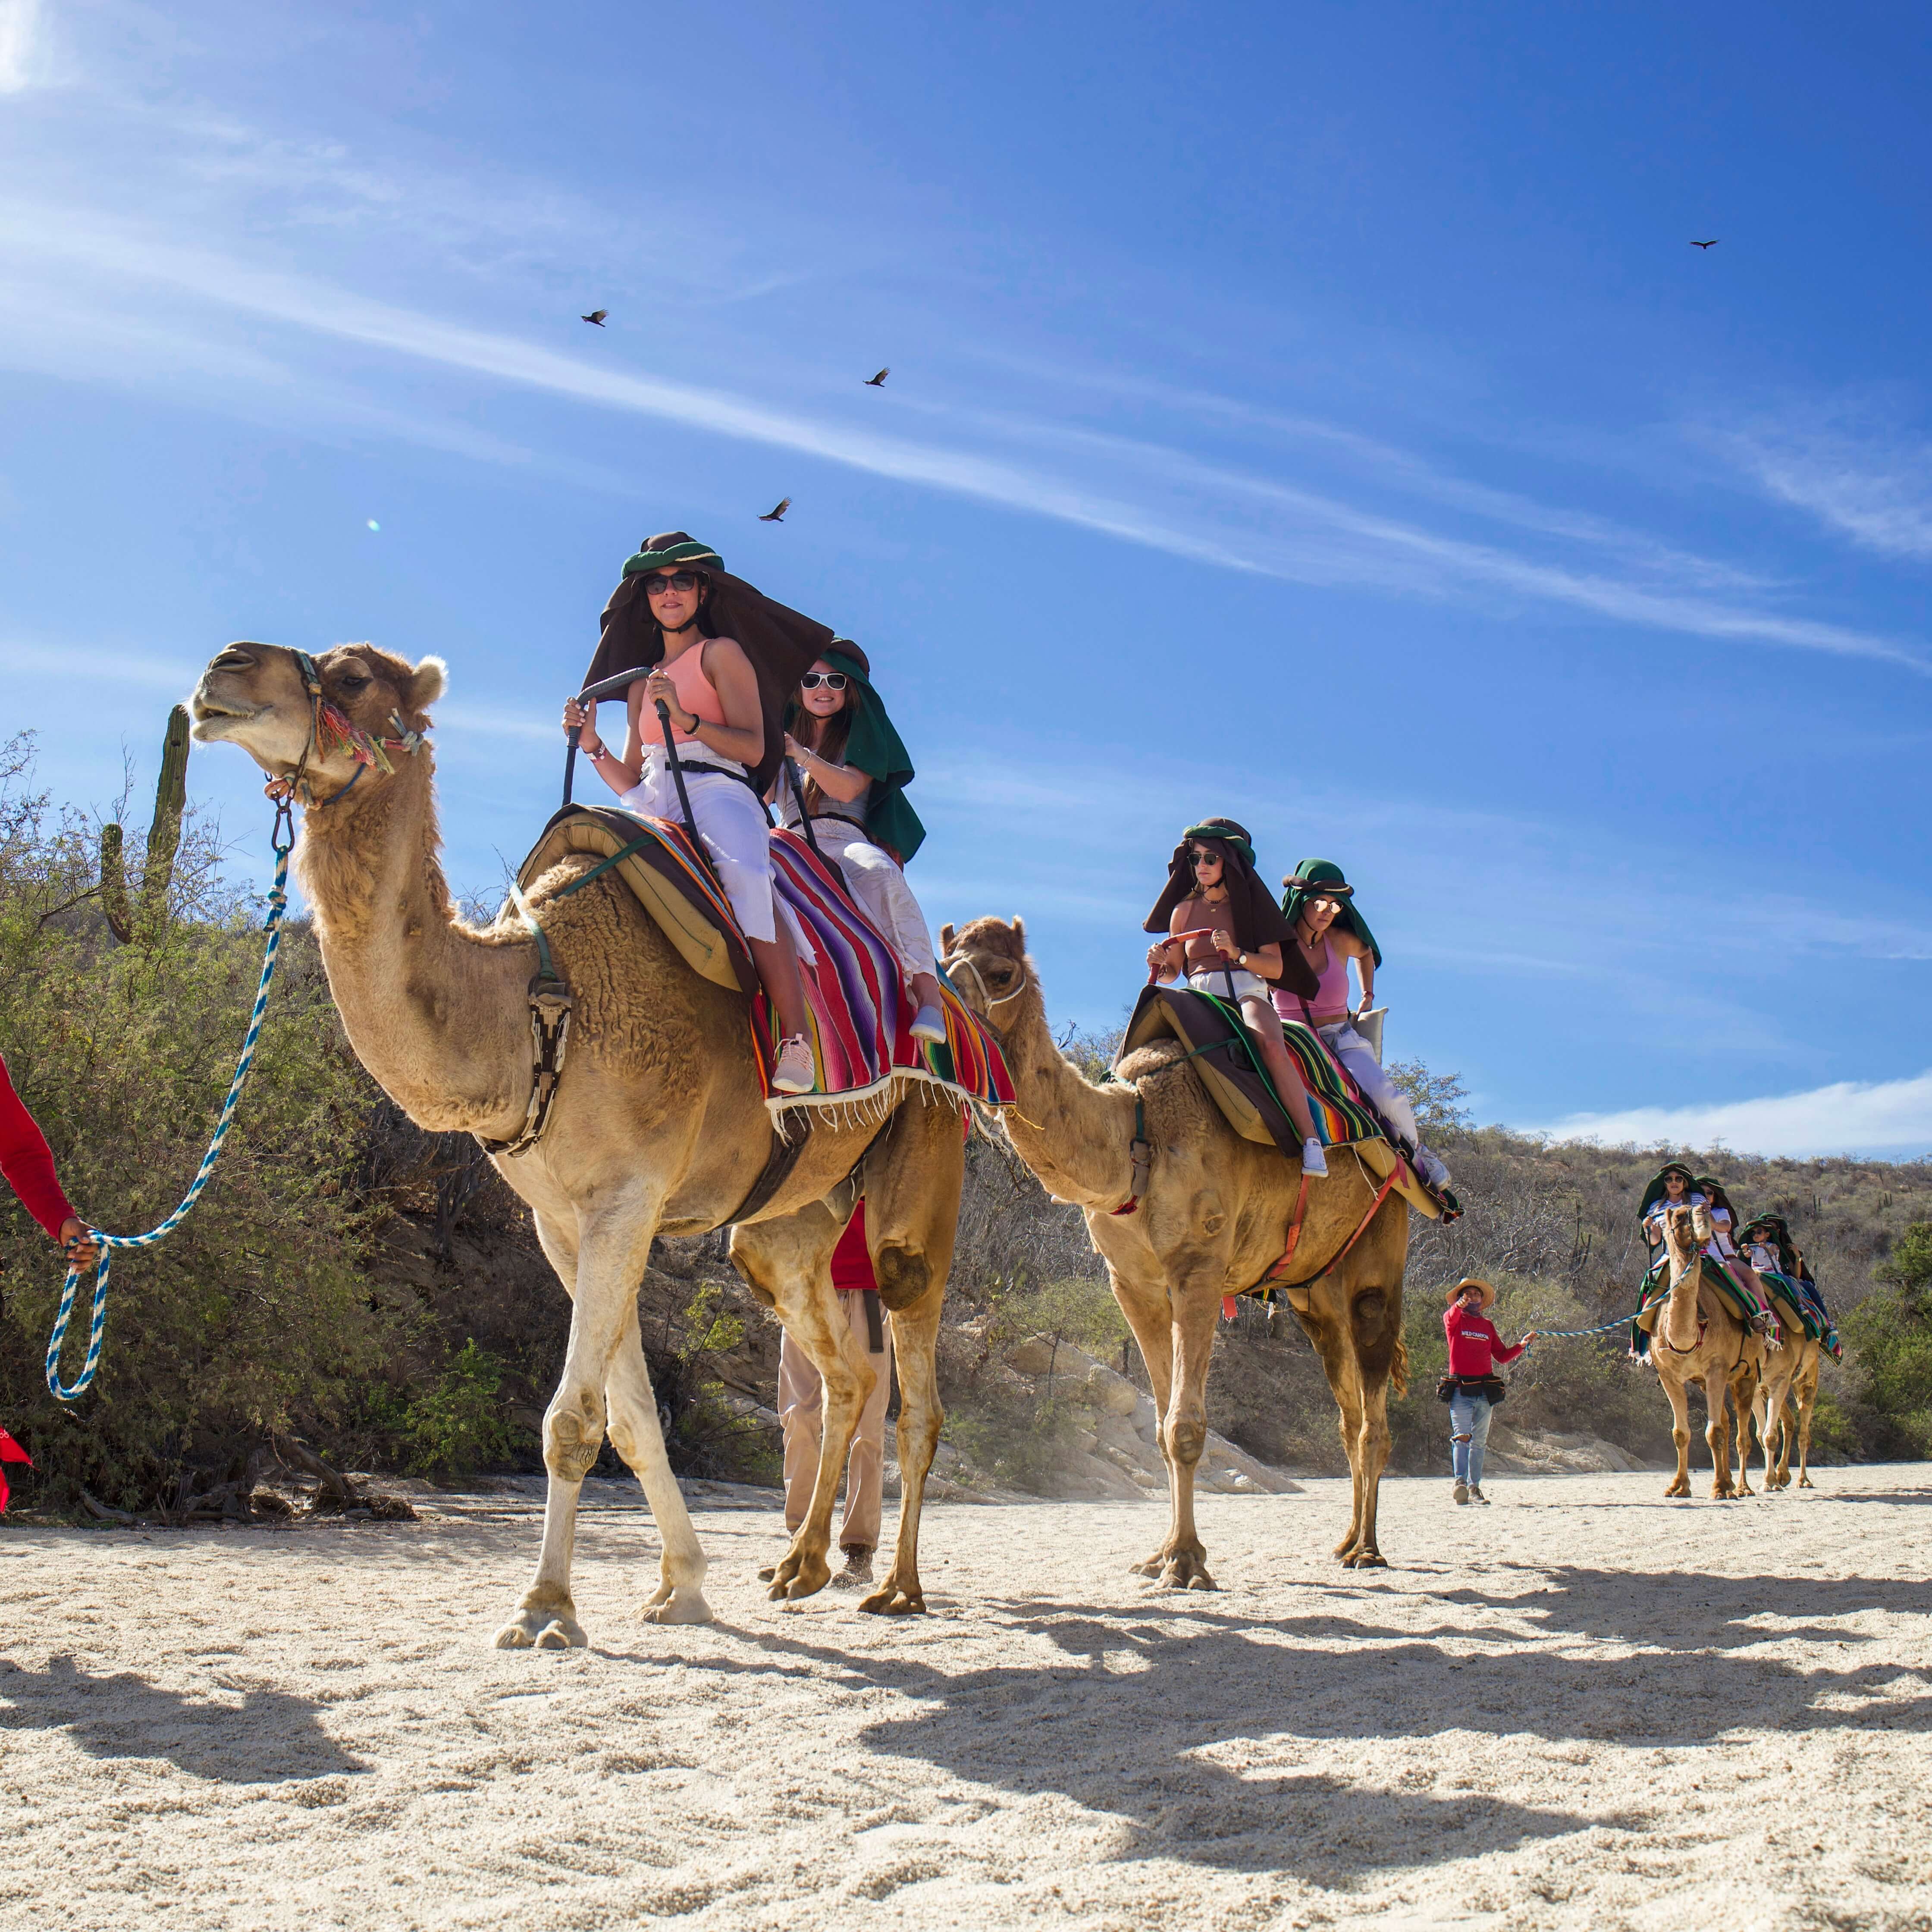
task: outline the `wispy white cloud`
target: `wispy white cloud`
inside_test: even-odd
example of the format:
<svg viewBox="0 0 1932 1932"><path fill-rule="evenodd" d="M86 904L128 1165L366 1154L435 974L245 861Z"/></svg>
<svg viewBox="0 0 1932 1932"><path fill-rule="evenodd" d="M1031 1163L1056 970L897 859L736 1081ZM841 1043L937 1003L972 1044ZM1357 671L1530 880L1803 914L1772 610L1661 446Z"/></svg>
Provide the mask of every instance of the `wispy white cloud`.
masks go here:
<svg viewBox="0 0 1932 1932"><path fill-rule="evenodd" d="M146 654L110 647L104 650L56 646L22 640L0 640L0 668L20 676L40 676L74 686L78 673L83 673L89 686L107 681L185 696L193 686L201 668L187 656ZM84 694L76 687L76 700Z"/></svg>
<svg viewBox="0 0 1932 1932"><path fill-rule="evenodd" d="M41 0L0 0L0 94L22 92L43 77L46 58Z"/></svg>
<svg viewBox="0 0 1932 1932"><path fill-rule="evenodd" d="M1932 443L1884 432L1862 434L1839 428L1783 425L1718 433L1712 440L1773 498L1809 512L1832 531L1871 552L1912 560L1932 559Z"/></svg>
<svg viewBox="0 0 1932 1932"><path fill-rule="evenodd" d="M1880 1082L1840 1082L1785 1095L1685 1107L1635 1108L1614 1113L1574 1115L1546 1126L1527 1130L1562 1141L1585 1141L1604 1144L1720 1146L1760 1155L1811 1157L1850 1153L1889 1153L1920 1156L1932 1147L1932 1070L1914 1077Z"/></svg>
<svg viewBox="0 0 1932 1932"><path fill-rule="evenodd" d="M867 429L721 390L610 368L520 339L98 221L82 211L12 202L0 208L0 226L19 250L112 282L155 284L222 309L598 407L641 414L1054 520L1216 567L1304 583L1366 584L1387 591L1445 597L1481 592L1537 601L1647 628L1864 658L1932 676L1932 663L1892 640L1834 624L1581 572L1356 507L1340 499L1130 439L1067 431L1062 440L1084 446L1091 461L1062 472L1010 454Z"/></svg>

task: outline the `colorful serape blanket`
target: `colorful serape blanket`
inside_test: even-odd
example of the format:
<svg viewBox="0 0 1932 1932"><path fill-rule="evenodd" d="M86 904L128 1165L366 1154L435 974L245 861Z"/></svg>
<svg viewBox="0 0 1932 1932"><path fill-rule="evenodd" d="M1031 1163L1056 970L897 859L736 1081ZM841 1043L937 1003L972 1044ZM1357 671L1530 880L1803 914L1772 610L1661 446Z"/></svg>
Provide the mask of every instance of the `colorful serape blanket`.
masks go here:
<svg viewBox="0 0 1932 1932"><path fill-rule="evenodd" d="M1781 1328L1774 1309L1723 1259L1706 1250L1702 1256L1702 1276L1742 1322L1762 1322L1774 1340ZM1640 1291L1640 1314L1666 1298L1671 1287L1668 1249L1664 1249L1643 1278ZM1650 1334L1633 1322L1631 1348L1638 1356L1648 1356Z"/></svg>
<svg viewBox="0 0 1932 1932"><path fill-rule="evenodd" d="M694 970L722 986L752 994L747 1012L770 1108L834 1108L886 1102L896 1084L922 1081L993 1106L1012 1104L1012 1084L997 1042L950 988L944 990L946 1042L916 1042L909 1031L916 1012L895 950L856 904L842 876L797 835L780 829L771 836L776 892L806 934L811 957L800 960L808 1020L820 1072L819 1089L806 1095L774 1095L769 1085L777 1044L776 1024L730 904L680 824L614 807L572 808L557 814L519 871L519 886L526 889L563 856L595 854L598 862L562 889L568 894L605 870L615 870Z"/></svg>
<svg viewBox="0 0 1932 1932"><path fill-rule="evenodd" d="M1822 1349L1835 1361L1842 1361L1842 1342L1816 1285L1776 1271L1760 1271L1761 1277L1770 1284L1797 1317L1808 1336L1818 1342Z"/></svg>
<svg viewBox="0 0 1932 1932"><path fill-rule="evenodd" d="M842 874L795 832L780 828L772 834L771 850L778 897L802 925L816 956L802 973L820 1073L820 1090L806 1096L769 1095L768 1106L839 1105L881 1096L904 1079L925 1080L995 1107L1012 1104L1015 1094L998 1042L950 987L941 986L948 1036L944 1043L918 1042L909 1031L916 1012L895 950L858 908ZM776 1047L776 1029L761 991L753 1001L753 1023L768 1082Z"/></svg>

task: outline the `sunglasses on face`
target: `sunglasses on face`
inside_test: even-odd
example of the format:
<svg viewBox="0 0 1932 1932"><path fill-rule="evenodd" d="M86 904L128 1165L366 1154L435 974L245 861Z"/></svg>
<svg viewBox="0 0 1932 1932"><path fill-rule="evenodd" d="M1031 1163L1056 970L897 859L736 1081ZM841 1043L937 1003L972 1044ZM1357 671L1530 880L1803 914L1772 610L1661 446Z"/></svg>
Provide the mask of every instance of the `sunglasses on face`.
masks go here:
<svg viewBox="0 0 1932 1932"><path fill-rule="evenodd" d="M832 692L842 692L847 688L849 680L847 674L835 671L824 673L808 671L802 675L800 682L802 689L811 690L823 687Z"/></svg>
<svg viewBox="0 0 1932 1932"><path fill-rule="evenodd" d="M686 570L668 574L659 572L645 577L643 586L648 597L660 596L669 590L687 594L697 589L704 580L697 574Z"/></svg>

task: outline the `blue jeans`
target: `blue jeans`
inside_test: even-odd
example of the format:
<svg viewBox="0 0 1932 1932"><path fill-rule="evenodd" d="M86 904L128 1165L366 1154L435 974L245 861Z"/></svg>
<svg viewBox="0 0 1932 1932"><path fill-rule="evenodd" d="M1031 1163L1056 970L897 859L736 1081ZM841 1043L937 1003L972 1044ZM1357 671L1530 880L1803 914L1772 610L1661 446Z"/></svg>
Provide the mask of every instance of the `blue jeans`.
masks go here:
<svg viewBox="0 0 1932 1932"><path fill-rule="evenodd" d="M1452 1441L1452 1468L1455 1480L1476 1487L1480 1486L1486 1444L1492 1417L1492 1405L1486 1396L1459 1391L1450 1400L1449 1407Z"/></svg>

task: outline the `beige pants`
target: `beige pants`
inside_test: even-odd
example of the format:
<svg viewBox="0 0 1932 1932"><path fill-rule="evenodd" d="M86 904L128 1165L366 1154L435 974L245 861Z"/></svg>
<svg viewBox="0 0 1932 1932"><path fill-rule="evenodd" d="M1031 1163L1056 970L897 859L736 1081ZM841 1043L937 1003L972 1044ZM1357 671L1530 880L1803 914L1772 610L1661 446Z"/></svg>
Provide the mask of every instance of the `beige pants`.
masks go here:
<svg viewBox="0 0 1932 1932"><path fill-rule="evenodd" d="M782 1342L778 1382L778 1408L783 1436L786 1526L795 1534L808 1513L822 1448L822 1380L803 1349L787 1330ZM890 1393L892 1345L889 1318L880 1309L883 1354L868 1358L877 1380L862 1412L849 1453L845 1477L846 1502L838 1542L842 1550L876 1550L880 1527L885 1418ZM862 1353L869 1348L864 1294L852 1292L838 1295L848 1327Z"/></svg>

